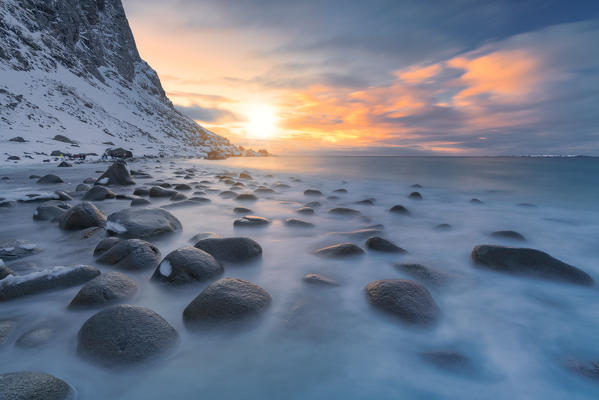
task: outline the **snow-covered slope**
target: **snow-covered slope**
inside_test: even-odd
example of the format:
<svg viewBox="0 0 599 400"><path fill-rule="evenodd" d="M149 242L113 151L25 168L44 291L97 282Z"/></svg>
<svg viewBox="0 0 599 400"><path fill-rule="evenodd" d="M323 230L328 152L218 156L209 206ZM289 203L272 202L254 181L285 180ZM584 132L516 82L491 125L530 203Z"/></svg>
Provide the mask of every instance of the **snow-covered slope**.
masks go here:
<svg viewBox="0 0 599 400"><path fill-rule="evenodd" d="M226 154L239 154L239 150L226 139L205 129L176 110L166 96L156 72L140 57L120 0L0 0L0 160L4 161L7 155L23 156L24 152L49 152L56 150L73 153L84 152L102 153L111 144L133 150L134 154L202 155L216 149ZM53 140L55 135L63 135L78 143L74 145ZM19 135L28 142L21 143L8 140Z"/></svg>

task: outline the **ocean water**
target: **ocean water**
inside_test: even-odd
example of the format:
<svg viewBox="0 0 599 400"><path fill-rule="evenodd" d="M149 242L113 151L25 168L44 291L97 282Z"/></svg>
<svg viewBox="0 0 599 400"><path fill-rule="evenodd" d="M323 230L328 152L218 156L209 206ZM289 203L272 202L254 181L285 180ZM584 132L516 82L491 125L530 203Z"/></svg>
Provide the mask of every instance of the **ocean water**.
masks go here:
<svg viewBox="0 0 599 400"><path fill-rule="evenodd" d="M129 303L146 306L162 315L180 334L179 344L172 353L136 368L108 370L82 359L76 354L77 331L94 310L74 312L65 309L79 288L74 288L0 303L0 319L17 319L19 327L0 348L0 372L33 370L49 372L71 384L80 399L399 399L596 399L599 393L599 384L564 367L569 360L598 361L599 301L598 289L512 276L473 268L469 255L476 244L522 245L489 236L492 231L511 229L527 237L526 247L540 249L599 278L599 158L409 158L387 157L277 157L250 159L162 161L139 161L129 165L170 182L190 183L173 174L179 168L197 168L195 180L211 180L213 189L226 190L230 187L213 178L215 174L249 172L259 184L287 183L291 188L261 197L256 203L244 204L217 197L217 192L207 195L213 202L206 206L171 210L183 223L183 233L155 241L163 255L186 244L198 232L214 232L222 236L250 236L261 244L264 257L257 263L225 266L225 276L244 278L260 285L272 295L273 303L255 325L190 333L183 324L182 311L209 283L169 289L149 281L152 271L129 273L141 289ZM417 262L444 273L449 278L446 286L426 286L442 312L437 326L417 329L375 311L366 301L363 288L372 280L392 278L412 279L392 266L398 262ZM91 253L100 237L82 238L79 232L61 232L55 224L31 220L35 205L19 204L16 208L0 209L0 238L29 239L43 249L41 253L6 264L21 273L56 265L95 264ZM71 190L87 176L98 176L105 163L65 168L43 167L2 167L0 174L12 179L0 182L0 197L19 197L28 193L60 189ZM319 247L350 240L362 247L366 238L352 240L338 234L378 224L384 225L381 235L409 251L404 256L369 252L359 257L340 260L322 259L311 254ZM47 345L24 350L13 343L30 328L57 320L61 328ZM234 229L233 207L243 205L273 222L266 229ZM430 364L420 354L437 351L455 351L470 359L465 369L449 370ZM321 273L339 282L338 287L314 287L301 281L306 273ZM62 176L66 184L49 186L37 185L27 176L51 172ZM325 211L338 205L360 210L361 217L333 217ZM291 216L315 223L312 230L292 229L281 222ZM127 201L109 200L95 203L106 214L129 206ZM294 210L312 199L322 203L313 216L297 215ZM412 216L392 216L386 211L397 203L407 206ZM325 195L320 199L307 198L302 192L309 188L320 189ZM422 202L407 198L414 189L423 194ZM441 222L453 225L449 232L434 229ZM372 206L353 204L367 198L375 199ZM480 199L484 204L470 204L472 198ZM114 190L131 193L133 187ZM349 193L332 193L342 187ZM159 206L168 200L151 200ZM112 267L96 265L105 272Z"/></svg>

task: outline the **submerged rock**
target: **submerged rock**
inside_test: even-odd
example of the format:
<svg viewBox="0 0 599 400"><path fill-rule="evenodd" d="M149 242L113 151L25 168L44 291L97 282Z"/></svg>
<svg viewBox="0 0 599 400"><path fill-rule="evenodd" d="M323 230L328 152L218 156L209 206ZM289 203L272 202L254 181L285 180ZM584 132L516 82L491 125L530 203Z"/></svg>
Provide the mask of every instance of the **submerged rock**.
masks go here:
<svg viewBox="0 0 599 400"><path fill-rule="evenodd" d="M60 228L64 230L79 230L91 227L104 227L106 224L106 216L95 206L89 202L83 202L66 211L60 219L59 224Z"/></svg>
<svg viewBox="0 0 599 400"><path fill-rule="evenodd" d="M42 184L49 184L64 183L64 181L59 177L53 174L47 174L38 180L37 183Z"/></svg>
<svg viewBox="0 0 599 400"><path fill-rule="evenodd" d="M234 221L234 227L255 227L264 226L270 224L270 220L266 218L255 216L248 215L238 219Z"/></svg>
<svg viewBox="0 0 599 400"><path fill-rule="evenodd" d="M303 278L303 281L309 284L316 285L337 286L338 284L337 282L321 274L313 273L308 273L310 274L306 274Z"/></svg>
<svg viewBox="0 0 599 400"><path fill-rule="evenodd" d="M224 270L221 264L210 254L193 246L188 246L176 250L168 254L156 269L152 277L152 280L176 285L194 282L202 282L223 274Z"/></svg>
<svg viewBox="0 0 599 400"><path fill-rule="evenodd" d="M95 183L97 185L120 185L124 186L129 185L134 185L135 183L126 166L126 162L122 160L118 160L111 165L100 177Z"/></svg>
<svg viewBox="0 0 599 400"><path fill-rule="evenodd" d="M363 254L364 250L352 243L341 243L322 248L315 251L315 254L320 256L334 258L347 257L359 255Z"/></svg>
<svg viewBox="0 0 599 400"><path fill-rule="evenodd" d="M492 245L479 245L474 248L472 252L471 257L476 266L510 274L540 278L550 280L559 281L588 286L594 285L594 281L587 273L580 269L565 263L555 258L544 252L538 250L526 248L515 248Z"/></svg>
<svg viewBox="0 0 599 400"><path fill-rule="evenodd" d="M4 301L23 296L36 294L48 291L60 289L78 285L88 281L100 274L99 270L91 266L83 265L75 267L67 267L59 266L35 272L25 275L4 277L0 282L0 301Z"/></svg>
<svg viewBox="0 0 599 400"><path fill-rule="evenodd" d="M471 367L471 363L470 359L462 354L455 351L432 351L428 352L420 353L420 356L429 363L437 367L445 370L457 372L469 370Z"/></svg>
<svg viewBox="0 0 599 400"><path fill-rule="evenodd" d="M379 280L369 283L366 287L366 294L369 302L376 307L401 319L406 322L419 325L429 325L433 323L438 319L440 312L438 307L426 288L420 284L409 280L391 279Z"/></svg>
<svg viewBox="0 0 599 400"><path fill-rule="evenodd" d="M237 214L247 214L252 213L252 210L249 209L244 207L235 207L233 210L234 213Z"/></svg>
<svg viewBox="0 0 599 400"><path fill-rule="evenodd" d="M0 398L4 400L66 400L73 397L73 392L67 383L47 373L25 371L27 372L16 372L0 374Z"/></svg>
<svg viewBox="0 0 599 400"><path fill-rule="evenodd" d="M445 284L450 279L447 275L443 273L418 263L398 263L393 266L399 271L409 275L413 278L419 281L428 285L435 286L441 286Z"/></svg>
<svg viewBox="0 0 599 400"><path fill-rule="evenodd" d="M75 191L78 192L87 192L91 187L87 184L82 183L77 185Z"/></svg>
<svg viewBox="0 0 599 400"><path fill-rule="evenodd" d="M255 241L246 237L231 237L229 238L207 238L199 241L193 246L209 253L218 260L237 263L249 261L257 258L262 255L262 247Z"/></svg>
<svg viewBox="0 0 599 400"><path fill-rule="evenodd" d="M268 292L259 286L251 282L245 280L234 278L223 278L211 284L198 295L185 309L183 313L184 321L189 325L195 326L203 322L228 321L240 319L258 315L264 312L271 302L271 297Z"/></svg>
<svg viewBox="0 0 599 400"><path fill-rule="evenodd" d="M183 229L180 221L168 211L162 208L145 208L141 209L133 208L129 208L113 213L108 217L106 227L108 231L118 236L126 238L137 238L144 239L167 234L179 232Z"/></svg>
<svg viewBox="0 0 599 400"><path fill-rule="evenodd" d="M315 214L313 208L309 207L302 207L297 209L296 208L296 212L300 214L309 215Z"/></svg>
<svg viewBox="0 0 599 400"><path fill-rule="evenodd" d="M117 272L105 272L86 283L78 292L69 305L69 308L76 308L95 307L126 300L132 297L136 292L138 288L135 282L124 274Z"/></svg>
<svg viewBox="0 0 599 400"><path fill-rule="evenodd" d="M404 215L409 215L410 213L408 209L402 205L395 205L389 209L389 212L392 213Z"/></svg>
<svg viewBox="0 0 599 400"><path fill-rule="evenodd" d="M177 194L177 191L163 188L164 187L158 186L153 186L149 191L149 196L152 197L169 197L169 198Z"/></svg>
<svg viewBox="0 0 599 400"><path fill-rule="evenodd" d="M57 333L57 326L46 325L32 329L20 336L15 343L16 346L23 348L34 348L45 345L53 339Z"/></svg>
<svg viewBox="0 0 599 400"><path fill-rule="evenodd" d="M336 208L331 209L327 212L330 214L337 215L357 215L361 214L360 212L354 209L341 207Z"/></svg>
<svg viewBox="0 0 599 400"><path fill-rule="evenodd" d="M304 195L307 196L309 196L318 197L323 195L321 191L316 189L308 189L304 191Z"/></svg>
<svg viewBox="0 0 599 400"><path fill-rule="evenodd" d="M88 201L101 201L107 199L112 199L116 197L116 194L107 188L103 186L95 186L88 190L85 194L82 199Z"/></svg>
<svg viewBox="0 0 599 400"><path fill-rule="evenodd" d="M371 250L382 252L395 253L406 253L406 250L385 239L378 236L372 236L366 241L365 246Z"/></svg>
<svg viewBox="0 0 599 400"><path fill-rule="evenodd" d="M305 221L293 218L288 218L284 220L284 224L290 227L305 228L313 228L315 225L312 223Z"/></svg>
<svg viewBox="0 0 599 400"><path fill-rule="evenodd" d="M254 194L250 194L246 193L247 194L240 194L236 196L234 200L239 201L257 201L258 199Z"/></svg>
<svg viewBox="0 0 599 400"><path fill-rule="evenodd" d="M100 254L96 260L98 263L112 265L118 268L126 270L137 270L154 269L160 261L160 252L156 246L146 241L138 239L128 239L115 242L112 246L106 248L109 244L104 240L99 243L93 254Z"/></svg>
<svg viewBox="0 0 599 400"><path fill-rule="evenodd" d="M514 240L519 241L526 241L525 237L523 235L518 232L510 230L504 230L500 231L496 231L492 233L491 234L492 237L496 237L497 238Z"/></svg>
<svg viewBox="0 0 599 400"><path fill-rule="evenodd" d="M174 347L178 341L178 334L174 328L158 314L151 310L144 307L129 305L113 305L95 314L84 323L78 334L78 353L106 367L127 366L157 357Z"/></svg>
<svg viewBox="0 0 599 400"><path fill-rule="evenodd" d="M411 192L408 197L411 199L416 200L421 200L423 199L422 195L418 192Z"/></svg>
<svg viewBox="0 0 599 400"><path fill-rule="evenodd" d="M0 243L0 260L4 260L9 261L17 259L31 255L39 253L41 250L37 246L37 245L29 241L21 239L14 239L10 240L6 240Z"/></svg>

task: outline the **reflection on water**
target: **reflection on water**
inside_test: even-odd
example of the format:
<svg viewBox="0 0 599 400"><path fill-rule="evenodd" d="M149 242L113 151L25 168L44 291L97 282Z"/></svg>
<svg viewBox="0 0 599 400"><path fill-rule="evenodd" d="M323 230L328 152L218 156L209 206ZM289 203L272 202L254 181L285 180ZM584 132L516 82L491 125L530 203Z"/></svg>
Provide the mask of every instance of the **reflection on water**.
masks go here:
<svg viewBox="0 0 599 400"><path fill-rule="evenodd" d="M220 172L248 170L259 184L287 183L291 188L264 195L255 203L243 204L208 193L212 204L171 210L183 223L183 233L156 242L163 255L187 244L192 236L201 232L214 232L222 236L248 235L260 243L264 253L262 261L246 265L225 265L225 276L239 277L259 284L273 296L272 306L259 322L246 330L189 332L182 322L182 310L207 284L167 289L149 280L153 271L127 272L141 288L132 302L155 310L171 323L182 336L177 351L148 365L121 371L104 370L80 359L76 354L76 333L93 311L71 312L66 309L77 288L0 303L0 319L16 319L20 326L0 347L1 371L40 370L59 376L75 386L81 399L183 399L192 398L295 399L500 398L595 399L599 385L565 370L561 364L568 359L599 360L596 340L599 330L598 290L508 276L474 269L468 258L473 246L482 243L512 244L488 235L493 231L510 229L520 232L530 241L526 245L544 250L599 279L599 215L597 189L599 162L594 159L517 159L344 157L326 158L275 158L183 161L172 167L168 162L141 161L130 166L171 182L190 183L172 175L178 167L198 167L194 181L209 180L218 191L231 188L213 177ZM363 287L373 279L412 278L393 266L397 262L421 263L445 274L448 284L428 287L443 313L439 325L431 329L413 329L378 313L366 304ZM23 205L0 211L0 238L22 238L39 244L44 251L9 264L21 273L52 265L93 264L92 250L99 237L83 239L79 232L65 233L49 222L34 222L31 217L36 205ZM368 253L355 259L333 260L312 256L313 249L339 241L352 241L364 248L364 239L329 234L333 232L347 232L382 223L382 235L409 251L404 255ZM29 182L28 175L46 173L34 167L0 171L12 179L0 185L0 196L43 190L70 189L106 165L52 170L68 183L47 189ZM49 321L60 321L61 329L48 345L33 349L18 348L13 344L21 333ZM449 371L432 365L419 355L437 351L457 352L469 358L472 368L466 371ZM273 223L261 229L235 229L233 207L245 205L256 215L269 218ZM298 215L293 211L308 200L302 192L311 187L324 192L314 215ZM340 283L335 287L312 287L301 281L306 273L321 273ZM282 223L289 216L315 223L314 230L297 230ZM110 200L95 203L106 214L129 206L128 201ZM334 207L353 207L363 216L332 216L325 211ZM412 216L391 215L386 211L395 204L405 204ZM416 189L423 194L423 201L408 200L407 195ZM452 230L433 229L440 223L451 224ZM355 203L366 198L375 198L374 205ZM469 203L474 196L485 204ZM533 203L535 207L521 207L518 203ZM151 200L158 206L169 200ZM348 193L333 192L344 187ZM111 267L97 266L107 272Z"/></svg>

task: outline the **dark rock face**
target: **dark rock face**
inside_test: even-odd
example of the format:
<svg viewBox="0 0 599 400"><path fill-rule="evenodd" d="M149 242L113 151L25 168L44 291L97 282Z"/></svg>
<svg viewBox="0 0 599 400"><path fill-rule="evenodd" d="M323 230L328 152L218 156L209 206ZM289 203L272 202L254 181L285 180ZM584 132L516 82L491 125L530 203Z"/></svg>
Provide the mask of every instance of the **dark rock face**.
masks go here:
<svg viewBox="0 0 599 400"><path fill-rule="evenodd" d="M510 230L503 230L501 231L496 231L492 233L491 234L492 237L503 239L508 239L518 241L526 241L525 237L521 234L518 232Z"/></svg>
<svg viewBox="0 0 599 400"><path fill-rule="evenodd" d="M174 189L180 191L188 191L192 190L191 186L190 186L186 184L179 184L175 186Z"/></svg>
<svg viewBox="0 0 599 400"><path fill-rule="evenodd" d="M526 248L517 248L489 245L479 245L474 248L472 252L471 257L476 266L510 274L519 275L572 283L581 285L590 286L594 284L594 280L584 271L554 258L548 254L538 250Z"/></svg>
<svg viewBox="0 0 599 400"><path fill-rule="evenodd" d="M391 279L386 280L380 280L369 283L366 287L366 293L368 301L376 307L399 318L404 321L412 324L423 325L429 325L435 322L439 318L440 311L435 302L425 287L418 283L409 280Z"/></svg>
<svg viewBox="0 0 599 400"><path fill-rule="evenodd" d="M79 230L91 227L104 227L106 224L106 217L99 209L89 202L83 202L66 211L60 219L59 225L62 230Z"/></svg>
<svg viewBox="0 0 599 400"><path fill-rule="evenodd" d="M169 212L161 208L146 208L142 209L125 209L112 214L107 218L107 230L118 236L126 238L138 238L142 239L159 236L172 233L180 232L182 228L181 222Z"/></svg>
<svg viewBox="0 0 599 400"><path fill-rule="evenodd" d="M240 218L234 221L234 227L254 227L265 226L271 223L269 219L265 218L256 216L252 216L248 215Z"/></svg>
<svg viewBox="0 0 599 400"><path fill-rule="evenodd" d="M47 174L38 180L37 183L42 184L49 184L64 183L64 181L59 177L53 174Z"/></svg>
<svg viewBox="0 0 599 400"><path fill-rule="evenodd" d="M88 281L100 274L99 270L91 266L83 265L76 267L56 267L22 276L10 276L0 281L0 301L4 301L23 296L36 294L48 291L60 289L78 285Z"/></svg>
<svg viewBox="0 0 599 400"><path fill-rule="evenodd" d="M314 189L308 189L304 191L304 195L307 196L312 196L317 197L322 196L322 192L320 190Z"/></svg>
<svg viewBox="0 0 599 400"><path fill-rule="evenodd" d="M128 170L126 166L126 162L122 160L118 160L111 165L100 177L94 184L101 185L120 185L124 186L129 185L134 185L135 182Z"/></svg>
<svg viewBox="0 0 599 400"><path fill-rule="evenodd" d="M154 186L150 189L149 194L149 196L152 197L169 197L169 198L177 194L177 191L163 188L164 187L158 186Z"/></svg>
<svg viewBox="0 0 599 400"><path fill-rule="evenodd" d="M361 213L360 212L354 209L341 207L336 208L331 209L327 212L330 214L337 215L358 215Z"/></svg>
<svg viewBox="0 0 599 400"><path fill-rule="evenodd" d="M124 270L137 270L154 269L160 261L160 252L157 247L150 243L139 239L128 239L118 241L112 246L103 251L97 247L94 253L101 253L96 261L99 263L111 265ZM103 240L98 245L104 247L110 245Z"/></svg>
<svg viewBox="0 0 599 400"><path fill-rule="evenodd" d="M209 238L203 239L197 242L194 247L203 250L210 254L218 260L222 261L238 263L245 262L258 258L262 255L262 248L257 242L249 238L243 237L232 237L230 238Z"/></svg>
<svg viewBox="0 0 599 400"><path fill-rule="evenodd" d="M107 188L102 186L95 186L88 190L85 194L82 199L86 201L101 201L107 199L111 199L116 197L116 194Z"/></svg>
<svg viewBox="0 0 599 400"><path fill-rule="evenodd" d="M315 251L315 254L320 256L334 258L349 257L363 254L364 252L361 248L352 243L341 243L322 248Z"/></svg>
<svg viewBox="0 0 599 400"><path fill-rule="evenodd" d="M450 278L445 274L428 267L421 264L415 263L399 263L393 265L397 270L409 275L413 278L419 281L428 285L435 286L441 286L445 284Z"/></svg>
<svg viewBox="0 0 599 400"><path fill-rule="evenodd" d="M392 213L403 215L409 215L410 213L408 209L402 205L395 205L389 209L389 212Z"/></svg>
<svg viewBox="0 0 599 400"><path fill-rule="evenodd" d="M168 254L156 269L152 277L152 280L176 285L194 282L200 282L208 280L220 275L225 271L222 266L211 254L192 246L188 246L176 250Z"/></svg>
<svg viewBox="0 0 599 400"><path fill-rule="evenodd" d="M396 253L407 253L404 249L385 239L378 236L373 236L366 241L365 245L368 249L381 252Z"/></svg>
<svg viewBox="0 0 599 400"><path fill-rule="evenodd" d="M0 398L4 400L67 400L74 394L67 383L51 375L40 372L13 372L11 373L0 374Z"/></svg>
<svg viewBox="0 0 599 400"><path fill-rule="evenodd" d="M13 239L0 242L0 260L4 260L9 261L39 253L41 250L33 243L26 240L18 239Z"/></svg>
<svg viewBox="0 0 599 400"><path fill-rule="evenodd" d="M223 278L213 283L201 292L184 310L183 315L184 320L187 324L192 326L206 322L238 320L244 318L258 315L264 312L271 302L271 296L261 287L251 282L245 280L233 278Z"/></svg>
<svg viewBox="0 0 599 400"><path fill-rule="evenodd" d="M130 305L113 305L95 314L84 323L78 334L78 353L106 367L125 366L141 362L159 356L175 346L178 341L178 334L174 328L158 314L147 308Z"/></svg>
<svg viewBox="0 0 599 400"><path fill-rule="evenodd" d="M313 228L315 225L312 223L294 218L289 218L285 219L285 225L290 226L288 227L307 228Z"/></svg>
<svg viewBox="0 0 599 400"><path fill-rule="evenodd" d="M117 272L105 272L86 283L74 297L69 306L71 308L75 308L96 307L117 302L123 301L132 297L136 292L138 288L135 282L124 274Z"/></svg>

